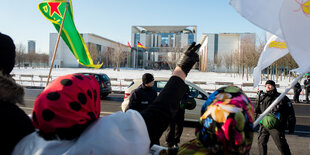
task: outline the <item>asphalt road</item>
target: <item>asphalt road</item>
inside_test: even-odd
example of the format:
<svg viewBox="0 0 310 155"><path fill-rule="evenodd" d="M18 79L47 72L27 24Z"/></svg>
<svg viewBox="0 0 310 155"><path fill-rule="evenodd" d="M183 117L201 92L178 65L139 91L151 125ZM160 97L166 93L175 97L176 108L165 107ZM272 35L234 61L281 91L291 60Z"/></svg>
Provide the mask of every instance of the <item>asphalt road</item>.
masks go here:
<svg viewBox="0 0 310 155"><path fill-rule="evenodd" d="M294 104L295 111L297 120L296 131L294 134L290 135L286 134L286 138L290 147L292 154L305 155L310 154L310 104ZM108 115L121 110L120 106L123 99L123 94L113 94L113 93L101 101L101 116ZM31 115L34 100L39 94L42 91L38 89L25 89L25 106L20 106L27 114ZM180 144L182 144L190 140L195 138L194 132L195 130L195 123L191 122L186 122L185 125ZM280 154L271 137L268 143L268 154ZM257 143L257 132L255 135L252 146L251 153L252 155L258 154ZM165 132L160 140L162 145L165 145Z"/></svg>

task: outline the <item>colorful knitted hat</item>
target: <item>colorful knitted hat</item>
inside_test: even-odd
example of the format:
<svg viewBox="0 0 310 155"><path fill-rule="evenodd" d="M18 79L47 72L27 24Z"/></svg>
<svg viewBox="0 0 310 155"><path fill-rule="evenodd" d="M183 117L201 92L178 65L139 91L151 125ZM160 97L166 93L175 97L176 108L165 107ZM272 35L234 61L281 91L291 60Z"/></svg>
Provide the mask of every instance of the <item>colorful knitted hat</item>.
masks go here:
<svg viewBox="0 0 310 155"><path fill-rule="evenodd" d="M80 74L68 74L70 75L61 76L57 78L45 88L41 94L37 97L34 103L33 116L33 122L34 126L40 130L41 135L46 139L52 139L56 137L63 139L70 139L77 138L90 123L98 118L100 114L100 91L98 83L94 76L91 75L87 76Z"/></svg>
<svg viewBox="0 0 310 155"><path fill-rule="evenodd" d="M202 107L201 112L202 114L200 118L200 127L197 129L196 134L198 138L205 147L213 153L229 153L244 154L250 151L253 138L253 133L254 111L253 105L246 95L245 95L241 89L235 86L226 86L219 89L212 93Z"/></svg>

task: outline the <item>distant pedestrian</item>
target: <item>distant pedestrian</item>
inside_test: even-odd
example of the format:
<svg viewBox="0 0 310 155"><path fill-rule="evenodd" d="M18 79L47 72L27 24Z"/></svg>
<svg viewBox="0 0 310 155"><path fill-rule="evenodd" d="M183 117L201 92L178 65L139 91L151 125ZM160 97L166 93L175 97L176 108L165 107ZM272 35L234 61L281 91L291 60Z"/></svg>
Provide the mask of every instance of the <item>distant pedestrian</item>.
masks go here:
<svg viewBox="0 0 310 155"><path fill-rule="evenodd" d="M148 73L145 73L142 77L142 84L136 89L132 91L129 101L128 108L129 109L137 110L139 112L143 111L145 109L154 101L157 96L157 92L153 89L154 82L154 78L152 74Z"/></svg>
<svg viewBox="0 0 310 155"><path fill-rule="evenodd" d="M300 93L302 90L301 86L299 82L297 82L293 89L294 91L294 95L293 99L295 103L300 103L299 99Z"/></svg>
<svg viewBox="0 0 310 155"><path fill-rule="evenodd" d="M306 99L306 103L309 104L309 99L310 85L310 76L308 75L306 80L304 80L305 93Z"/></svg>

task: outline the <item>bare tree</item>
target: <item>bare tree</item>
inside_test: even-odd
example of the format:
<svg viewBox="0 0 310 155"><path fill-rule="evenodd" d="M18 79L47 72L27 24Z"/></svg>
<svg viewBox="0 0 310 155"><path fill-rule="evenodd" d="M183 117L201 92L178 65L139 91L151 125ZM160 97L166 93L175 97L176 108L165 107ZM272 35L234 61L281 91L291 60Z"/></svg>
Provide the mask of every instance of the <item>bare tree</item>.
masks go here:
<svg viewBox="0 0 310 155"><path fill-rule="evenodd" d="M40 54L39 57L39 62L43 63L43 67L44 67L48 66L49 58L50 57L46 54Z"/></svg>
<svg viewBox="0 0 310 155"><path fill-rule="evenodd" d="M238 50L236 48L232 53L233 63L232 64L235 68L237 71L238 74L240 71L240 67L241 63L240 59L241 61L240 56L240 54Z"/></svg>
<svg viewBox="0 0 310 155"><path fill-rule="evenodd" d="M168 64L170 70L173 71L175 68L179 58L180 58L180 57L182 53L183 48L174 47L171 47L167 48L160 48L159 52L165 52L166 54L167 55L163 56L163 61Z"/></svg>
<svg viewBox="0 0 310 155"><path fill-rule="evenodd" d="M25 57L25 49L26 49L25 45L22 44L22 43L18 43L20 44L17 44L16 51L16 63L18 64L18 68L19 67L24 65Z"/></svg>
<svg viewBox="0 0 310 155"><path fill-rule="evenodd" d="M29 52L31 53L28 53L25 55L26 61L30 64L28 65L32 67L34 65L32 64L38 61L37 54L33 52Z"/></svg>
<svg viewBox="0 0 310 155"><path fill-rule="evenodd" d="M49 58L48 54L41 54L32 52L28 53L24 52L26 51L26 47L23 44L19 43L21 44L17 44L16 49L16 62L17 66L22 67L20 66L25 66L25 64L26 64L32 67L36 66L40 66L42 62L43 63L43 67L48 66Z"/></svg>
<svg viewBox="0 0 310 155"><path fill-rule="evenodd" d="M248 80L250 72L251 72L257 63L258 57L257 59L258 55L258 54L255 49L250 49L244 53L245 61L244 59L246 70L246 79Z"/></svg>
<svg viewBox="0 0 310 155"><path fill-rule="evenodd" d="M217 70L218 72L219 70L222 65L223 57L217 54L214 59L214 62L216 66Z"/></svg>
<svg viewBox="0 0 310 155"><path fill-rule="evenodd" d="M100 49L97 44L89 43L88 42L88 47L89 53L92 59L94 64L96 64L101 63L102 59L101 61L101 53Z"/></svg>
<svg viewBox="0 0 310 155"><path fill-rule="evenodd" d="M102 55L103 59L102 58L103 62L103 65L106 67L111 67L112 65L112 55L115 49L110 47L104 47L104 51Z"/></svg>
<svg viewBox="0 0 310 155"><path fill-rule="evenodd" d="M287 68L283 71L288 73L284 73L284 74L289 76L289 82L291 79L291 73L288 71L295 68L298 68L299 67L297 63L295 61L290 54L287 54L286 56L278 60L282 65L287 66L282 68Z"/></svg>
<svg viewBox="0 0 310 155"><path fill-rule="evenodd" d="M242 38L241 42L240 53L241 51L241 56L242 74L242 78L244 77L244 73L246 69L246 77L248 81L249 70L252 70L256 62L254 61L257 60L257 53L255 49L255 39L248 37L244 37L246 38Z"/></svg>
<svg viewBox="0 0 310 155"><path fill-rule="evenodd" d="M226 68L226 72L228 72L232 69L233 61L233 54L231 51L230 53L226 53L223 57L225 66Z"/></svg>
<svg viewBox="0 0 310 155"><path fill-rule="evenodd" d="M114 70L120 71L120 64L125 61L126 61L128 53L129 52L125 50L128 48L128 47L120 43L118 43L115 45L115 49L113 53L111 53L113 65Z"/></svg>

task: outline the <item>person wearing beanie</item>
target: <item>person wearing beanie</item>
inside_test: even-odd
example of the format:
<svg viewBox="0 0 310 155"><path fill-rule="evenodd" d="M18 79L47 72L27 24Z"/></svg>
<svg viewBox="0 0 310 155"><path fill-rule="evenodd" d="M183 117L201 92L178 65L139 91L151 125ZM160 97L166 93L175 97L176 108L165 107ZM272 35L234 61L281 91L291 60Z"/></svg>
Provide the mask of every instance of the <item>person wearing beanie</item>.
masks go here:
<svg viewBox="0 0 310 155"><path fill-rule="evenodd" d="M0 133L0 138L2 142L1 151L2 154L11 154L16 144L24 137L34 131L34 127L31 122L30 118L26 115L24 111L19 108L16 104L23 105L24 101L24 91L23 87L19 85L11 78L10 73L13 69L15 62L15 46L13 40L8 36L4 34L0 33L0 54L1 52L0 61L0 120L1 124Z"/></svg>
<svg viewBox="0 0 310 155"><path fill-rule="evenodd" d="M149 87L153 87L154 82L154 78L152 74L148 73L145 73L142 77L142 79L143 85L147 85Z"/></svg>
<svg viewBox="0 0 310 155"><path fill-rule="evenodd" d="M259 130L258 141L259 154L263 155L267 155L267 145L270 135L271 135L277 147L282 155L289 155L291 154L289 146L285 138L285 129L287 128L289 129L289 133L293 133L296 122L296 120L293 106L286 95L271 111L271 112L264 117L260 122L260 126ZM265 84L266 92L262 93L258 98L257 104L255 110L255 114L256 118L266 110L280 94L277 91L275 82L271 80L267 80Z"/></svg>
<svg viewBox="0 0 310 155"><path fill-rule="evenodd" d="M130 96L127 110L130 109L136 110L136 111L140 112L147 108L154 100L157 96L157 92L153 89L154 82L154 78L152 74L148 73L144 73L142 77L142 84L137 88L132 91Z"/></svg>
<svg viewBox="0 0 310 155"><path fill-rule="evenodd" d="M304 86L305 90L306 102L308 105L310 103L309 100L310 85L310 77L308 74L307 79L304 80Z"/></svg>
<svg viewBox="0 0 310 155"><path fill-rule="evenodd" d="M293 88L294 94L293 101L296 103L300 103L299 97L302 90L301 86L299 82L297 82Z"/></svg>
<svg viewBox="0 0 310 155"><path fill-rule="evenodd" d="M276 89L276 85L274 81L272 80L267 80L265 84L265 86L269 84L270 85L274 87L274 89ZM266 89L267 89L267 88L266 87Z"/></svg>

